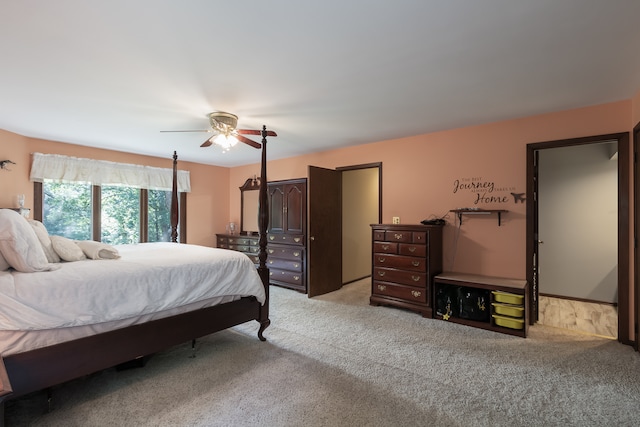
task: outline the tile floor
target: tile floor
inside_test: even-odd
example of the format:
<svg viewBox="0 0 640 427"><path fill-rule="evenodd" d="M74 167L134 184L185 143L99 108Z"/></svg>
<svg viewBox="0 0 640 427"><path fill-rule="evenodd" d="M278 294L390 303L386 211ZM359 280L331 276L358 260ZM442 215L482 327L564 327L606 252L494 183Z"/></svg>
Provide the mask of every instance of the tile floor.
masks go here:
<svg viewBox="0 0 640 427"><path fill-rule="evenodd" d="M617 307L610 305L584 302L544 296L540 296L539 303L539 319L538 323L550 326L573 330L588 334L617 339L618 320Z"/></svg>

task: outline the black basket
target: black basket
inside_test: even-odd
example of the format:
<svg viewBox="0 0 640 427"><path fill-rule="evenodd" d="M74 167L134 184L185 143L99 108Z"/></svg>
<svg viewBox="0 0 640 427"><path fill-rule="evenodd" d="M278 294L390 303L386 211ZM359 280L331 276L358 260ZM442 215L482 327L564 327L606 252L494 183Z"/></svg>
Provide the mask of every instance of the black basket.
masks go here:
<svg viewBox="0 0 640 427"><path fill-rule="evenodd" d="M458 311L460 318L471 320L487 322L490 320L490 293L486 290L471 288L459 287L457 291Z"/></svg>

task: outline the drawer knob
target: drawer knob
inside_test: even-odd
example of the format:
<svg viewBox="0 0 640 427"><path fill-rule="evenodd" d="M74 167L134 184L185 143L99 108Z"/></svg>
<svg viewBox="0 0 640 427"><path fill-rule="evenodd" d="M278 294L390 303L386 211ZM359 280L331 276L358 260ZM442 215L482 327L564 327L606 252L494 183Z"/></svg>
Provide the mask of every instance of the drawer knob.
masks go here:
<svg viewBox="0 0 640 427"><path fill-rule="evenodd" d="M381 257L379 257L378 260L380 263L384 263L386 259L387 258Z"/></svg>
<svg viewBox="0 0 640 427"><path fill-rule="evenodd" d="M269 236L269 239L273 241L274 239L275 241L275 236Z"/></svg>
<svg viewBox="0 0 640 427"><path fill-rule="evenodd" d="M273 264L273 261L271 260L269 260L269 264Z"/></svg>
<svg viewBox="0 0 640 427"><path fill-rule="evenodd" d="M380 291L384 291L386 290L386 286L384 285L377 285L378 290Z"/></svg>
<svg viewBox="0 0 640 427"><path fill-rule="evenodd" d="M298 268L301 266L297 263L295 263L293 264L294 268Z"/></svg>
<svg viewBox="0 0 640 427"><path fill-rule="evenodd" d="M272 253L273 255L274 251L273 249L269 249L268 251L271 255Z"/></svg>
<svg viewBox="0 0 640 427"><path fill-rule="evenodd" d="M403 234L400 234L396 233L395 232L394 237L397 240L401 240L403 238Z"/></svg>
<svg viewBox="0 0 640 427"><path fill-rule="evenodd" d="M300 256L300 252L293 252L293 255L296 257Z"/></svg>
<svg viewBox="0 0 640 427"><path fill-rule="evenodd" d="M389 245L382 245L383 250L387 251L389 249Z"/></svg>
<svg viewBox="0 0 640 427"><path fill-rule="evenodd" d="M301 238L297 237L293 239L295 240L294 241L297 243L301 241Z"/></svg>
<svg viewBox="0 0 640 427"><path fill-rule="evenodd" d="M411 263L412 265L416 267L420 266L420 261L414 260Z"/></svg>
<svg viewBox="0 0 640 427"><path fill-rule="evenodd" d="M293 276L293 277L295 281L299 281L300 280L300 276Z"/></svg>
<svg viewBox="0 0 640 427"><path fill-rule="evenodd" d="M384 271L378 271L378 273L380 277L384 277L384 276L386 272Z"/></svg>
<svg viewBox="0 0 640 427"><path fill-rule="evenodd" d="M421 296L421 292L419 291L411 291L412 296L416 297L414 298L419 298Z"/></svg>
<svg viewBox="0 0 640 427"><path fill-rule="evenodd" d="M412 246L408 248L409 252L413 252L412 253L416 251L416 247Z"/></svg>
<svg viewBox="0 0 640 427"><path fill-rule="evenodd" d="M420 280L420 276L418 276L412 275L411 277L414 282L418 282Z"/></svg>

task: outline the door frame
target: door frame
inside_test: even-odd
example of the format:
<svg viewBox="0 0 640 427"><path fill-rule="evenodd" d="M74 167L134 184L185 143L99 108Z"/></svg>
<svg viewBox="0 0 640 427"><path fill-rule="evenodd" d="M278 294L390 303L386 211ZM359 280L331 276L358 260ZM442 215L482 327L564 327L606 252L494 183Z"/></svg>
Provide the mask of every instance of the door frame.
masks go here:
<svg viewBox="0 0 640 427"><path fill-rule="evenodd" d="M543 149L572 146L612 141L616 141L618 145L618 341L630 345L634 345L634 341L629 338L630 330L629 322L631 314L629 306L630 294L629 270L631 257L629 239L630 228L629 215L629 184L630 173L629 132L618 133L577 138L550 141L527 144L526 166L527 188L526 200L531 201L526 207L526 262L527 280L530 285L529 305L530 313L530 325L538 319L538 298L539 294L537 268L537 252L538 248L537 223L538 216L537 207L537 152Z"/></svg>
<svg viewBox="0 0 640 427"><path fill-rule="evenodd" d="M638 227L640 223L640 213L638 209L640 196L640 172L637 160L640 141L640 123L639 121L633 129L633 169L634 195L633 199L634 207L634 218L633 222L634 236L634 264L633 272L634 294L634 326L635 324L634 339L635 343L634 347L637 352L640 345L639 341L638 320L640 313L640 291L638 266L640 265L640 255L637 250L638 243Z"/></svg>

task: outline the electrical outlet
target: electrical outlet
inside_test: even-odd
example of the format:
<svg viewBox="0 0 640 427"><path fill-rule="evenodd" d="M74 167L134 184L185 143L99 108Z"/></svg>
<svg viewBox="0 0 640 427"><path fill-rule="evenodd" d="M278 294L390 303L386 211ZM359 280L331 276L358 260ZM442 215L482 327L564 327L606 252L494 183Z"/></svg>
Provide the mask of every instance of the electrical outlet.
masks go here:
<svg viewBox="0 0 640 427"><path fill-rule="evenodd" d="M393 217L392 219L392 223L395 224L400 224L400 217Z"/></svg>

